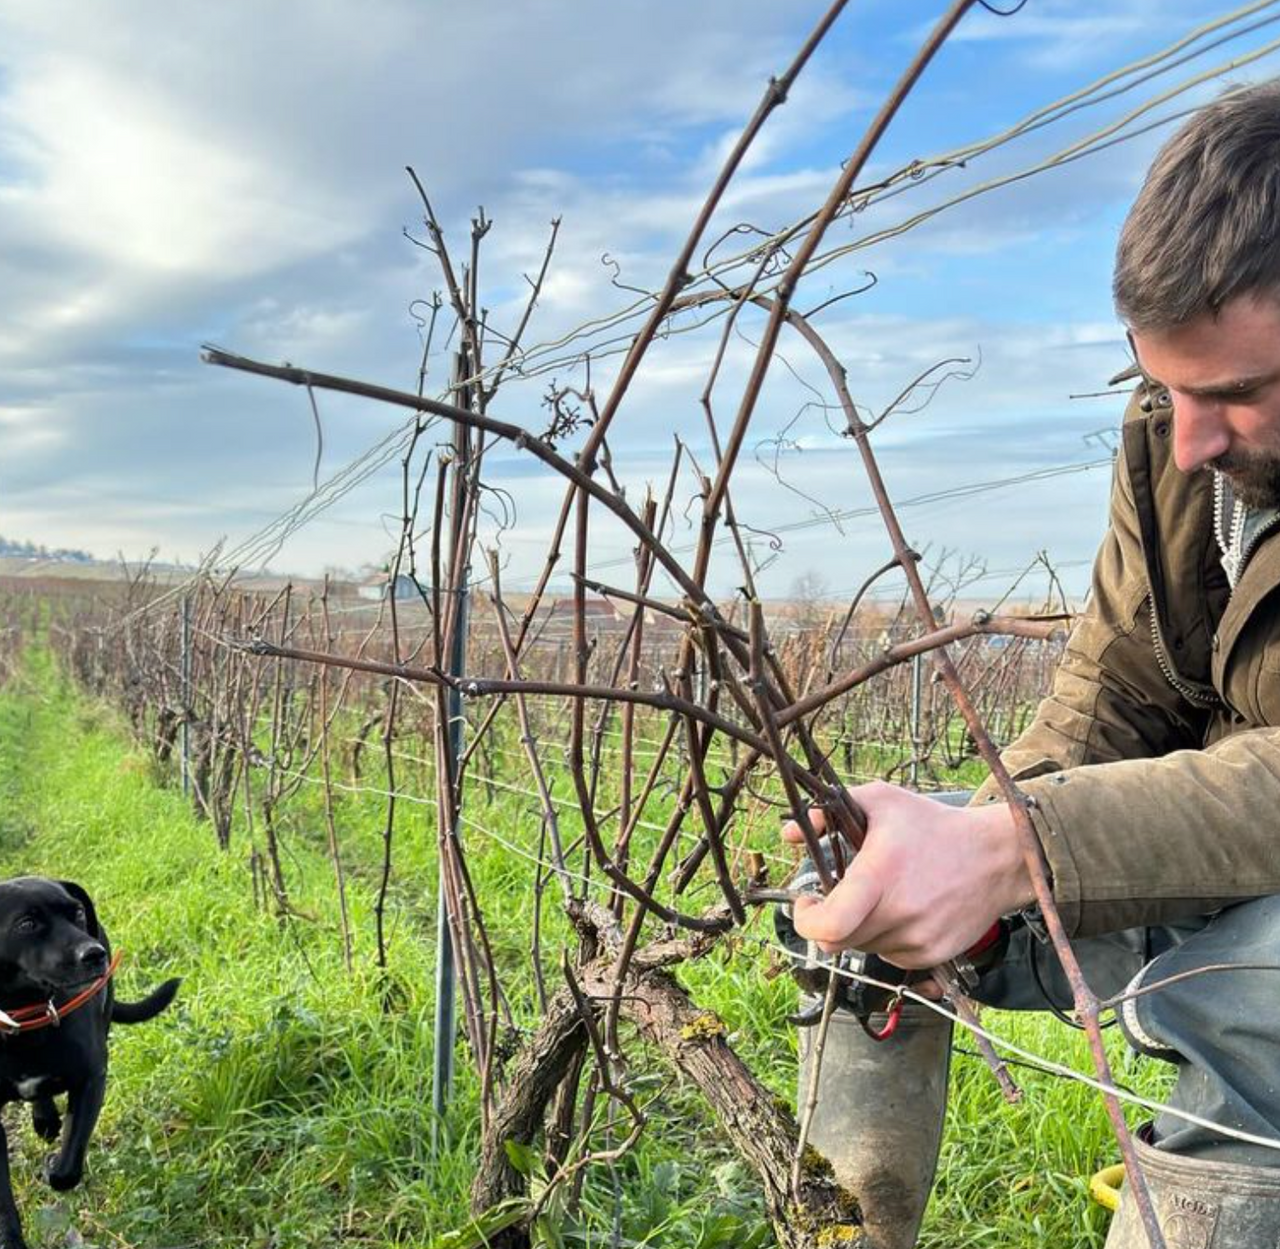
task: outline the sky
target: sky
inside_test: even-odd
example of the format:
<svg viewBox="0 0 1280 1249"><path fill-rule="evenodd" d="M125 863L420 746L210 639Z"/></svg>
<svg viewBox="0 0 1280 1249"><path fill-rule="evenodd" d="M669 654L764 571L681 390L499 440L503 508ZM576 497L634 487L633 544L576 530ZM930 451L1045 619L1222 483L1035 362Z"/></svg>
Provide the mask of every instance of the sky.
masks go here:
<svg viewBox="0 0 1280 1249"><path fill-rule="evenodd" d="M0 535L95 553L192 564L217 546L244 565L307 575L379 565L396 546L404 410L317 392L320 440L305 391L201 364L200 344L410 390L418 384L423 308L442 284L407 165L422 179L459 265L478 209L493 223L481 246L478 283L491 326L509 334L519 320L554 217L561 219L554 258L524 340L521 367L492 400L492 414L535 431L546 427L548 387L587 384L604 398L648 291L660 286L723 160L772 75L787 66L825 6L760 0L541 0L477 7L418 0L228 0L216 5L0 0ZM879 424L872 440L908 537L942 586L963 577L970 597L1000 598L1043 554L1070 594L1082 594L1105 519L1111 440L1124 400L1095 394L1129 361L1108 294L1115 237L1149 160L1176 117L1229 86L1279 74L1280 4L1254 4L1251 12L1187 43L1181 64L1116 79L1061 117L930 176L906 180L834 224L795 297L844 364L855 401L877 415L919 374L945 360L946 382ZM979 143L1235 10L1191 0L1030 0L1007 18L976 7L928 69L856 184L866 189L915 163ZM750 533L762 593L783 596L800 582L847 595L890 551L821 364L797 339L783 337L732 480L737 514ZM756 143L697 254L739 224L774 233L817 209L886 93L945 6L932 0L853 0ZM609 435L615 470L633 504L666 481L677 436L704 472L714 465L700 399L720 343L722 321L698 327L687 313L650 351ZM496 446L486 457L487 513L479 542L499 551L508 588L529 586L541 568L563 485L522 451ZM764 319L753 311L736 323L712 399L722 434L739 402ZM616 525L596 523L589 560L601 579L629 582L631 541ZM683 473L667 541L687 557L694 538L698 482ZM427 392L444 393L456 344L442 321L428 363ZM1030 177L1015 176L1111 127L1118 142ZM724 594L743 579L724 548L713 563L710 588ZM277 542L271 524L299 507L308 518ZM435 456L450 432L433 426L419 448ZM750 247L738 232L714 250L719 259ZM1037 568L1015 592L1040 593L1048 578Z"/></svg>

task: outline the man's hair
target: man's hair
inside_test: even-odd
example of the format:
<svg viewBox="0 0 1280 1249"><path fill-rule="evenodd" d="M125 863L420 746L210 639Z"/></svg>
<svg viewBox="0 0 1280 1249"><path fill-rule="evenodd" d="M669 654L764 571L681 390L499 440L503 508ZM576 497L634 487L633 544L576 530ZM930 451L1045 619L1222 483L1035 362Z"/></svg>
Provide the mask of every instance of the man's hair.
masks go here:
<svg viewBox="0 0 1280 1249"><path fill-rule="evenodd" d="M1167 329L1219 311L1233 297L1252 294L1280 296L1280 78L1253 87L1230 92L1198 112L1160 149L1121 231L1113 282L1115 305L1122 320L1133 330Z"/></svg>

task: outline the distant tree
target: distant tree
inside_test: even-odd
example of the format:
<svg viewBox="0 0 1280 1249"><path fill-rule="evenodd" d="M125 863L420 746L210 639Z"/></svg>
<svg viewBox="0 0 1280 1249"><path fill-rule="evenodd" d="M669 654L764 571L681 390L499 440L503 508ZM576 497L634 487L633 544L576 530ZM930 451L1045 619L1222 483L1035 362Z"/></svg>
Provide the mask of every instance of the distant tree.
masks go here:
<svg viewBox="0 0 1280 1249"><path fill-rule="evenodd" d="M51 549L44 543L37 544L29 540L18 540L8 539L0 535L0 556L23 558L37 558L70 562L89 563L94 562L94 557L84 550L71 548L57 548Z"/></svg>
<svg viewBox="0 0 1280 1249"><path fill-rule="evenodd" d="M800 628L814 627L822 623L829 611L829 605L826 601L830 588L827 579L814 569L807 569L793 580L788 594L790 614Z"/></svg>

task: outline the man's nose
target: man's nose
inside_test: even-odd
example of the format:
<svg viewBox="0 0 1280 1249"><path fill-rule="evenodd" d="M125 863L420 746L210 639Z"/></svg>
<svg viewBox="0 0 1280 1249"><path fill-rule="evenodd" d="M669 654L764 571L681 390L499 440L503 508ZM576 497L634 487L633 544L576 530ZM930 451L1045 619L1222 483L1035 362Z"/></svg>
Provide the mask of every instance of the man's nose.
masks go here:
<svg viewBox="0 0 1280 1249"><path fill-rule="evenodd" d="M1230 431L1220 402L1179 394L1174 396L1173 438L1175 463L1180 470L1188 473L1203 467L1227 451L1230 444Z"/></svg>

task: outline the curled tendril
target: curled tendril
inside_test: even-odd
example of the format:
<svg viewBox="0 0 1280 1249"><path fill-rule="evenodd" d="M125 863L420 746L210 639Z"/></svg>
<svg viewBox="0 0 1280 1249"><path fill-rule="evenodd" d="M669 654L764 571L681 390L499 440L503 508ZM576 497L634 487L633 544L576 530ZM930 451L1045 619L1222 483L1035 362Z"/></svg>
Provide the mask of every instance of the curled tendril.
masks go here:
<svg viewBox="0 0 1280 1249"><path fill-rule="evenodd" d="M757 275L757 279L774 276L782 272L792 261L791 254L782 243L773 241L775 233L748 222L742 222L728 228L708 246L703 257L702 267L704 272L709 272L713 266L712 262L716 251L727 241L738 236L751 235L765 240L761 246L746 253L743 258L747 263L756 264L767 261Z"/></svg>
<svg viewBox="0 0 1280 1249"><path fill-rule="evenodd" d="M484 514L494 521L498 531L495 540L500 546L502 534L514 528L518 519L518 509L513 495L504 488L479 481L476 484L480 498L479 507Z"/></svg>
<svg viewBox="0 0 1280 1249"><path fill-rule="evenodd" d="M600 262L603 266L612 270L610 281L611 285L620 290L638 294L647 298L653 298L653 292L620 281L622 269L621 263L613 258L610 253L606 252L601 255Z"/></svg>
<svg viewBox="0 0 1280 1249"><path fill-rule="evenodd" d="M767 541L770 551L776 554L781 554L785 550L783 538L775 532L750 525L741 521L737 521L738 527L747 533Z"/></svg>

